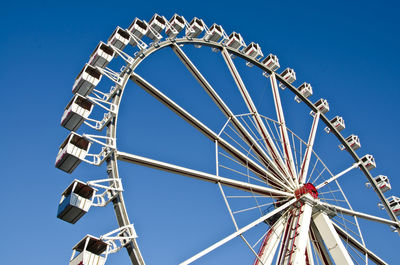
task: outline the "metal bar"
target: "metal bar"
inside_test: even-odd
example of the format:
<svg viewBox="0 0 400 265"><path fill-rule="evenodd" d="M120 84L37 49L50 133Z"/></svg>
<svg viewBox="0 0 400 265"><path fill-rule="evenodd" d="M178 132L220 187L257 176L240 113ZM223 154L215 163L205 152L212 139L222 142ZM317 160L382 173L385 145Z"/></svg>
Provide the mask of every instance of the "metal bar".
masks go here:
<svg viewBox="0 0 400 265"><path fill-rule="evenodd" d="M186 37L181 39L167 40L158 44L157 46L152 46L142 53L137 54L135 61L136 65L135 66L148 56L162 48L183 44L198 44L222 50L223 46L221 43L208 42L203 40L196 39L188 40ZM364 165L360 165L360 168L370 183L371 183L374 190L383 204L385 209L392 220L398 222L398 218L391 209L387 200L371 175ZM347 151L357 163L360 159L356 153L345 140L345 139L325 115L321 114L320 118L322 121L337 138L341 144L345 147ZM310 100L302 95L296 87L286 81L283 77L276 73L276 79L292 92L315 113L319 111ZM266 68L262 63L236 50L226 47L229 52L251 63L269 75L273 73L270 69ZM400 236L400 228L397 230Z"/></svg>
<svg viewBox="0 0 400 265"><path fill-rule="evenodd" d="M307 147L304 155L302 164L299 176L299 181L301 185L305 182L311 157L317 129L318 127L318 123L320 116L320 112L316 112L314 116L314 118L310 132L309 138L307 143Z"/></svg>
<svg viewBox="0 0 400 265"><path fill-rule="evenodd" d="M327 215L323 212L320 212L313 216L313 222L318 230L327 248L335 263L335 264L352 265L354 264L351 258L339 236L333 226L331 221Z"/></svg>
<svg viewBox="0 0 400 265"><path fill-rule="evenodd" d="M327 208L334 211L342 213L347 215L354 216L365 219L382 223L389 225L392 225L398 228L400 227L400 223L390 220L359 212L351 210L338 206L319 201L318 204Z"/></svg>
<svg viewBox="0 0 400 265"><path fill-rule="evenodd" d="M281 211L282 211L291 205L297 200L293 199L288 202L256 220L242 228L237 231L214 244L192 257L181 263L179 264L182 265L186 265L191 263L203 256L212 251L231 240L236 237L240 235L267 219Z"/></svg>
<svg viewBox="0 0 400 265"><path fill-rule="evenodd" d="M346 242L347 242L359 251L364 254L367 255L370 260L377 264L382 265L388 265L388 264L371 251L364 246L363 244L359 242L355 239L339 226L337 224L333 223L332 223L336 231L341 238Z"/></svg>
<svg viewBox="0 0 400 265"><path fill-rule="evenodd" d="M265 165L266 167L270 169L275 176L279 176L280 178L285 179L284 175L274 166L274 164L265 152L263 148L259 144L244 127L226 104L193 63L178 45L172 44L172 49L178 57L195 78L226 117L231 120L233 125L237 131L242 137L247 144L253 148L256 154Z"/></svg>
<svg viewBox="0 0 400 265"><path fill-rule="evenodd" d="M269 188L240 181L230 179L199 171L179 166L172 164L159 161L147 158L140 156L118 151L117 154L117 159L123 161L141 165L166 171L181 175L198 179L210 182L219 183L223 185L258 194L272 197L277 196L286 196L293 197L293 194L286 192Z"/></svg>
<svg viewBox="0 0 400 265"><path fill-rule="evenodd" d="M274 100L277 117L279 124L282 141L282 146L286 159L286 165L296 185L299 185L295 167L294 160L287 131L285 119L283 110L281 102L279 90L274 72L270 76L270 81L273 93Z"/></svg>
<svg viewBox="0 0 400 265"><path fill-rule="evenodd" d="M241 235L240 236L245 243L249 248L251 251L255 256L258 261L261 262L262 265L265 265L260 258L257 252L255 252L255 250L253 248L244 237L245 236Z"/></svg>
<svg viewBox="0 0 400 265"><path fill-rule="evenodd" d="M288 264L302 264L306 259L305 252L306 254L307 243L309 240L309 229L311 220L312 210L312 206L306 201L303 206L299 208L298 213L299 214L298 219L296 226L299 225L295 229L295 234L292 239L293 243L293 247L290 254L287 258Z"/></svg>
<svg viewBox="0 0 400 265"><path fill-rule="evenodd" d="M249 166L249 168L261 178L267 179L273 183L277 183L287 190L293 190L292 188L286 185L281 181L275 177L268 171L260 165L238 150L233 146L194 117L184 109L177 104L172 100L162 93L136 73L132 73L130 78L143 89L184 119L190 124L201 132L212 141L218 141L218 143L222 148L228 152L244 165Z"/></svg>
<svg viewBox="0 0 400 265"><path fill-rule="evenodd" d="M279 153L260 116L254 103L237 70L231 58L229 53L224 46L221 53L231 73L249 111L254 114L253 118L256 125L258 131L262 137L270 154L275 162L275 165L279 170L282 173L286 176L288 176L287 168L285 166ZM289 178L293 186L294 184L293 179Z"/></svg>
<svg viewBox="0 0 400 265"><path fill-rule="evenodd" d="M350 171L355 168L358 167L361 162L357 163L354 163L353 165L346 169L334 176L320 184L316 187L317 190L322 188L328 184L342 176Z"/></svg>
<svg viewBox="0 0 400 265"><path fill-rule="evenodd" d="M311 241L314 247L314 249L323 265L334 265L334 264L329 254L329 253L324 244L321 236L314 223L312 222L311 221L310 230L310 235Z"/></svg>
<svg viewBox="0 0 400 265"><path fill-rule="evenodd" d="M274 256L275 253L277 249L284 230L284 222L287 218L286 216L282 216L270 229L270 230L267 235L270 238L266 238L267 242L263 242L263 244L260 249L260 253L261 259L264 263L265 264L271 264L273 260Z"/></svg>

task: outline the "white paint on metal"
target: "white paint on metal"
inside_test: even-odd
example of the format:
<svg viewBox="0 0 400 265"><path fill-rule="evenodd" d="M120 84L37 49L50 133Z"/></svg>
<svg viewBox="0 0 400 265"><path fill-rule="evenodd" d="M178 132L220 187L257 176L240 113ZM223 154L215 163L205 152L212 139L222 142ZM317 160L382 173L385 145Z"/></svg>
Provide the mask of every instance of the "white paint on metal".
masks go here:
<svg viewBox="0 0 400 265"><path fill-rule="evenodd" d="M344 245L336 231L331 221L327 215L323 212L319 212L313 216L313 221L319 232L335 263L335 264L348 265L352 265L354 264Z"/></svg>

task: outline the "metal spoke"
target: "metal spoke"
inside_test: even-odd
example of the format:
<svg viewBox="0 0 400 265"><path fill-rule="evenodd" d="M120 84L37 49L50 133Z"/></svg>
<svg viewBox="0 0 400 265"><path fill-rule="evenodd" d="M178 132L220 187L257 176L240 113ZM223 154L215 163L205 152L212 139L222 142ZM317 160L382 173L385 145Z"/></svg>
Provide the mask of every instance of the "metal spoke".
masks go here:
<svg viewBox="0 0 400 265"><path fill-rule="evenodd" d="M275 73L270 74L270 81L273 93L274 100L277 117L280 129L280 133L282 141L282 148L283 148L286 161L286 165L292 177L298 186L298 181L296 172L294 162L292 151L287 131L285 119L280 97L279 91L276 79Z"/></svg>
<svg viewBox="0 0 400 265"><path fill-rule="evenodd" d="M260 195L264 195L270 197L281 196L285 196L292 197L293 194L286 192L244 182L230 179L199 171L155 160L136 155L131 154L124 152L117 151L117 159L123 161L141 165L185 176L202 180L215 183L220 183L223 185L246 191L255 193Z"/></svg>
<svg viewBox="0 0 400 265"><path fill-rule="evenodd" d="M137 74L133 72L130 77L134 82L161 102L184 119L190 124L197 129L214 142L217 140L219 145L244 165L246 165L254 172L259 176L263 178L268 180L273 183L279 183L281 187L287 190L294 190L288 186L283 183L268 171L261 166L257 163L252 160L247 156L238 150L229 143L214 132L190 114L184 109L153 86Z"/></svg>
<svg viewBox="0 0 400 265"><path fill-rule="evenodd" d="M358 167L361 162L357 162L359 163L354 163L353 165L348 168L344 170L338 174L325 181L317 186L316 189L320 189L322 188L333 181L338 179L340 177L347 173L353 169Z"/></svg>
<svg viewBox="0 0 400 265"><path fill-rule="evenodd" d="M285 166L282 160L282 158L278 153L277 149L262 120L252 99L247 90L231 58L229 53L226 48L223 48L221 52L226 63L244 100L246 105L250 112L254 114L253 118L255 123L256 123L256 127L263 139L267 147L269 153L274 161L276 166L280 172L287 176L288 176L287 168ZM293 179L289 178L293 186L294 184Z"/></svg>
<svg viewBox="0 0 400 265"><path fill-rule="evenodd" d="M307 176L308 170L309 165L312 152L317 129L318 127L318 123L320 115L320 112L318 112L314 114L314 118L310 132L306 150L304 155L302 164L299 176L299 181L302 185L305 181Z"/></svg>
<svg viewBox="0 0 400 265"><path fill-rule="evenodd" d="M333 223L333 225L336 231L341 238L345 241L351 245L356 249L362 253L368 255L368 258L377 264L386 265L388 264L385 262L374 253L365 247L364 244L360 243L339 226L337 224Z"/></svg>
<svg viewBox="0 0 400 265"><path fill-rule="evenodd" d="M392 225L398 228L400 227L400 223L390 220L364 213L351 210L341 207L323 202L318 202L318 204L327 208L330 210L352 216L356 216L367 220L374 221L382 223L389 225Z"/></svg>
<svg viewBox="0 0 400 265"><path fill-rule="evenodd" d="M182 265L186 265L191 263L224 244L238 236L244 233L258 224L289 207L291 205L297 200L293 199L288 202L256 220L223 239L212 245L206 249L200 252L194 256L179 264Z"/></svg>
<svg viewBox="0 0 400 265"><path fill-rule="evenodd" d="M256 154L264 164L276 176L284 177L280 171L276 168L273 162L260 146L257 142L242 125L237 118L226 104L200 72L183 51L178 45L172 44L172 49L178 57L192 74L203 88L209 95L214 102L219 108L226 117L231 119L232 123L235 127L237 131L241 134L245 141L248 145L253 147Z"/></svg>

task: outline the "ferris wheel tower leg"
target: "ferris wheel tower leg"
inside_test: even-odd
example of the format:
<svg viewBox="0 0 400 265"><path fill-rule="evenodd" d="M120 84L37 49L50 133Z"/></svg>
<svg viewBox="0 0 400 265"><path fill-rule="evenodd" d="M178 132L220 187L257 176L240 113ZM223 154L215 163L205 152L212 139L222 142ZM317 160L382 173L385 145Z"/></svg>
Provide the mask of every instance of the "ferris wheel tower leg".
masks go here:
<svg viewBox="0 0 400 265"><path fill-rule="evenodd" d="M320 235L326 246L336 265L337 264L350 265L354 265L354 264L350 256L340 238L331 222L330 218L323 212L320 212L313 216L313 221L316 227L320 233Z"/></svg>
<svg viewBox="0 0 400 265"><path fill-rule="evenodd" d="M311 219L312 211L312 207L311 203L305 200L304 204L298 209L296 215L294 216L294 220L289 233L289 240L286 252L282 264L290 264L297 265L304 264L306 259L306 255L305 255L309 238L309 230Z"/></svg>
<svg viewBox="0 0 400 265"><path fill-rule="evenodd" d="M281 217L270 229L264 241L259 253L261 261L262 261L264 265L268 265L272 264L273 258L279 244L280 239L282 236L284 229L285 225L284 224L288 217L286 215L285 217ZM257 261L254 265L260 265Z"/></svg>

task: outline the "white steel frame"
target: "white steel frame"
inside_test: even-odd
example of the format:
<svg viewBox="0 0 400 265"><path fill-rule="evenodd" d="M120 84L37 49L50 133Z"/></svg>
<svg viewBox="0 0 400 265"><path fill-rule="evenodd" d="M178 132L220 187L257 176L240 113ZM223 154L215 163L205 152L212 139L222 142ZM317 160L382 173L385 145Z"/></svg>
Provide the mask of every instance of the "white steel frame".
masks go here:
<svg viewBox="0 0 400 265"><path fill-rule="evenodd" d="M223 45L227 37L225 33L219 42L206 41L201 38L176 37L159 41L148 46L144 41L129 33L140 50L131 56L113 47L117 54L123 58L127 64L119 73L107 68L98 70L115 83L109 94L95 89L88 99L109 113L106 121L100 122L88 119L96 125L84 122L89 126L100 131L107 125L107 131L105 136L83 134L84 138L103 146L106 155L94 155L94 161L84 160L89 163L99 165L103 160L107 162L108 181L120 184L115 186L104 186L92 181L92 185L114 191L113 196L107 201L112 201L120 230L113 231L112 233L129 228L131 233L125 237L108 235L103 237L104 240L120 240L121 246L112 245L112 253L123 247L127 249L132 264L145 264L136 239L136 235L127 213L118 171L118 160L137 164L185 176L218 184L236 229L235 232L181 263L189 264L236 237L241 237L254 253L259 264L271 264L277 252L277 264L304 264L306 259L310 264L314 264L313 254L325 264L354 264L341 239L342 238L376 264L387 264L367 248L361 237L361 243L331 219L334 216L340 214L366 219L395 227L400 233L400 222L390 208L388 202L381 192L372 176L356 154L326 116L318 111L310 100L302 95L293 85L287 82L277 73L263 66L258 59L247 56L239 49L232 49ZM218 166L218 147L223 150L242 165L246 165L249 171L262 181L266 181L269 187L219 176L218 169L216 175L203 172L117 150L116 140L118 111L125 88L129 80L131 80L214 142L216 146L216 157ZM355 161L349 168L317 185L317 190L336 182L341 192L337 179L352 169L359 167L372 186L391 220L355 211L349 205L346 197L343 198L350 208L340 207L307 194L296 193L306 182L309 170L315 171L310 163L319 121L324 123L332 134L334 134ZM228 120L226 126L229 122L244 142L251 147L255 157L249 156L212 130L135 72L140 63L153 53L168 47L172 49L185 66L211 98ZM262 147L248 129L232 111L180 47L184 44L210 47L215 51L220 51L248 109L252 120L266 147ZM279 150L271 135L264 118L259 113L232 59L239 57L262 70L270 80L272 89L283 154ZM313 113L313 121L300 170L296 170L294 145L290 138L292 134L286 126L284 113L279 93L278 83L293 92L297 99L306 104ZM275 209L263 215L258 219L241 228L237 224L224 191L223 187L235 188L252 194L279 200L285 199L283 204L276 205ZM262 251L258 254L242 235L248 230L279 213L283 213L267 234L273 231L273 236L266 236ZM205 26L206 34L209 29Z"/></svg>

